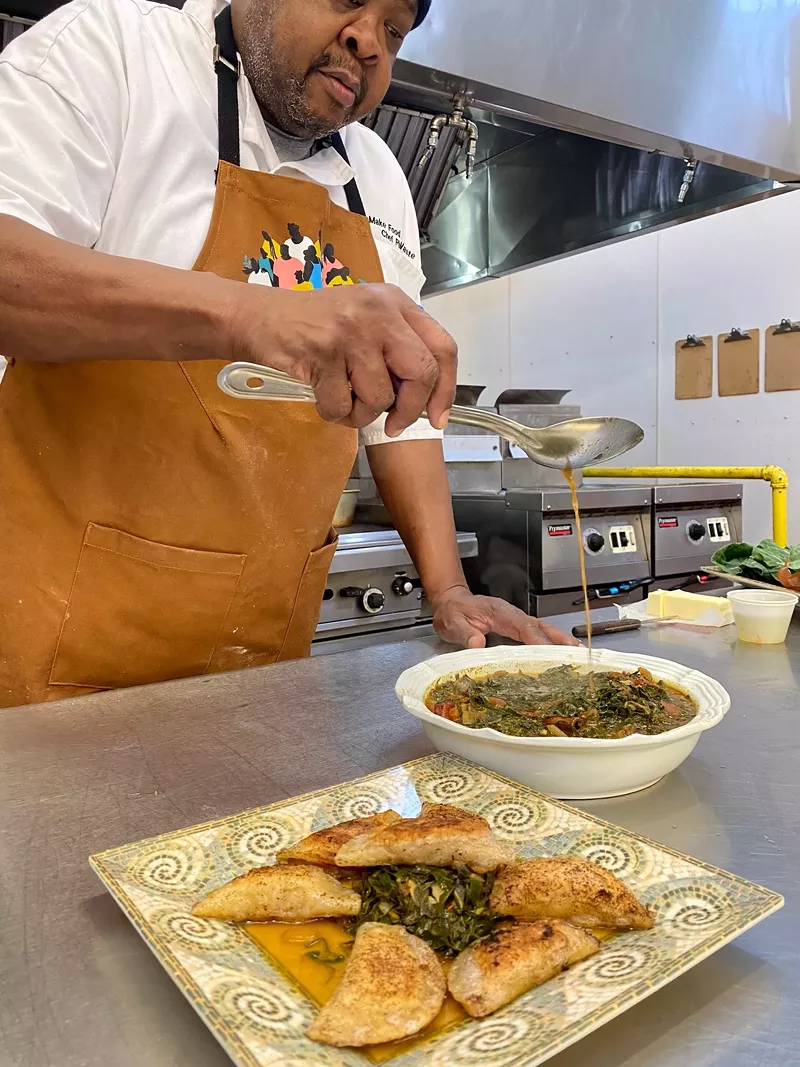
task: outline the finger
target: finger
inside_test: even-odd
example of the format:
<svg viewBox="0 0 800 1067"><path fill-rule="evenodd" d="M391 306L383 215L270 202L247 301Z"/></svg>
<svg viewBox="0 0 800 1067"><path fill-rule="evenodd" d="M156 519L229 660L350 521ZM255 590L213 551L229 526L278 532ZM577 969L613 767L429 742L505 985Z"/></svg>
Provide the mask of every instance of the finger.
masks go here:
<svg viewBox="0 0 800 1067"><path fill-rule="evenodd" d="M399 436L403 431L416 422L425 413L430 395L430 386L421 382L401 381L397 388L394 404L387 416L385 432L390 437Z"/></svg>
<svg viewBox="0 0 800 1067"><path fill-rule="evenodd" d="M350 385L354 396L352 409L346 423L360 428L371 424L382 414L391 408L395 398L395 388L380 350L376 348L363 350L352 355L348 360Z"/></svg>
<svg viewBox="0 0 800 1067"><path fill-rule="evenodd" d="M360 429L370 426L377 421L384 412L382 411L376 411L356 398L353 401L351 412L348 417L339 421L343 425Z"/></svg>
<svg viewBox="0 0 800 1067"><path fill-rule="evenodd" d="M519 627L517 639L528 645L546 645L551 643L549 639L538 622L534 620L529 619L518 625Z"/></svg>
<svg viewBox="0 0 800 1067"><path fill-rule="evenodd" d="M420 308L415 305L410 309L405 311L404 316L435 359L438 367L438 375L427 405L429 419L436 428L443 429L446 424L449 410L454 401L457 379L457 365L458 347L454 339L439 323Z"/></svg>
<svg viewBox="0 0 800 1067"><path fill-rule="evenodd" d="M389 436L395 436L416 421L426 410L439 373L436 361L431 353L413 330L400 320L402 324L388 339L384 355L385 363L395 382L395 394L394 405L387 418L386 431Z"/></svg>
<svg viewBox="0 0 800 1067"><path fill-rule="evenodd" d="M496 612L496 616L492 623L492 630L501 636L508 637L527 645L545 645L551 643L540 622L532 618L519 609L504 603Z"/></svg>
<svg viewBox="0 0 800 1067"><path fill-rule="evenodd" d="M567 633L550 623L542 621L540 624L541 629L547 638L549 642L555 645L563 645L583 647L583 643L572 635Z"/></svg>
<svg viewBox="0 0 800 1067"><path fill-rule="evenodd" d="M314 389L317 411L325 421L338 422L345 420L350 416L353 406L353 398L346 368L343 360L325 361L316 372L311 383Z"/></svg>

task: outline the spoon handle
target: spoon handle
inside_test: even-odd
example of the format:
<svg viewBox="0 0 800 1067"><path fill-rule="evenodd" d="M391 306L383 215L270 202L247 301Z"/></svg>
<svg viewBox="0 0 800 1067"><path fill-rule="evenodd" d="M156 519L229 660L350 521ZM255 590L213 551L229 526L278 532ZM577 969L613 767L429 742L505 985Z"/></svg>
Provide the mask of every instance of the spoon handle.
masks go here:
<svg viewBox="0 0 800 1067"><path fill-rule="evenodd" d="M238 362L226 365L220 371L217 377L217 383L220 389L228 395L238 399L264 399L302 401L315 401L313 388L280 371L253 363Z"/></svg>
<svg viewBox="0 0 800 1067"><path fill-rule="evenodd" d="M256 364L243 362L229 364L222 368L217 379L219 387L225 393L238 399L263 399L301 401L315 401L315 394L311 387L280 371ZM512 423L500 416L473 408L453 405L450 412L451 422L472 425L502 434L501 425L508 433L508 427L514 427Z"/></svg>

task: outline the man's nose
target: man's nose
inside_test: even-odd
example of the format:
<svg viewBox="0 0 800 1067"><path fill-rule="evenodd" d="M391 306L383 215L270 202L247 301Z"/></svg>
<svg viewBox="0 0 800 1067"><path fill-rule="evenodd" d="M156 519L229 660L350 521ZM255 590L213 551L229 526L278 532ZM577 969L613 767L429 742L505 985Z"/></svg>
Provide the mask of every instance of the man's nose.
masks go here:
<svg viewBox="0 0 800 1067"><path fill-rule="evenodd" d="M346 27L340 35L340 42L343 47L363 61L367 62L378 58L381 51L381 44L376 17L365 14Z"/></svg>

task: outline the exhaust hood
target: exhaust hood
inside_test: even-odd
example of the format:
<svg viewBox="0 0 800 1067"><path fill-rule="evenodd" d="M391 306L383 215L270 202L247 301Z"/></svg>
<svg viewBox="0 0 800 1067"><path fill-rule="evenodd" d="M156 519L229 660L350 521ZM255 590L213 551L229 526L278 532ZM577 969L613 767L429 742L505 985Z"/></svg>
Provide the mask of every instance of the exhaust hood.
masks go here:
<svg viewBox="0 0 800 1067"><path fill-rule="evenodd" d="M800 0L434 0L427 20L405 41L386 102L364 121L389 144L409 178L422 234L422 263L429 293L506 273L607 242L781 192L800 175L800 79L795 59L800 33ZM474 176L467 180L461 132L445 124L426 168L419 168L437 115L453 113L458 100L479 131ZM63 0L0 0L0 46Z"/></svg>
<svg viewBox="0 0 800 1067"><path fill-rule="evenodd" d="M386 103L365 121L389 143L408 176L418 209L428 293L503 274L606 242L781 192L800 175L800 142L793 118L799 102L794 56L800 31L800 2L760 0L560 0L435 0L428 19L405 43ZM434 115L451 112L461 97L480 134L473 178L467 181L459 132L446 126L426 170L419 169Z"/></svg>

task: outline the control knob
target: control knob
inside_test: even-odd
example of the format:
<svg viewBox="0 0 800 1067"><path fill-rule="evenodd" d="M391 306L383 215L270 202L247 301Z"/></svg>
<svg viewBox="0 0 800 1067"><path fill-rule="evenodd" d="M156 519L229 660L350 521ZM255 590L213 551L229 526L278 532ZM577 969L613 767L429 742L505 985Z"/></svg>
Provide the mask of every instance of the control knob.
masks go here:
<svg viewBox="0 0 800 1067"><path fill-rule="evenodd" d="M588 531L585 540L586 548L592 553L599 553L605 547L605 539L602 534L597 531Z"/></svg>
<svg viewBox="0 0 800 1067"><path fill-rule="evenodd" d="M375 588L371 588L366 591L362 598L362 607L370 614L378 614L383 610L386 600L386 596L382 590Z"/></svg>
<svg viewBox="0 0 800 1067"><path fill-rule="evenodd" d="M394 580L392 584L392 592L397 596L408 596L414 591L414 582L406 575L399 575Z"/></svg>
<svg viewBox="0 0 800 1067"><path fill-rule="evenodd" d="M383 609L386 601L386 597L383 591L377 588L372 587L368 588L358 587L345 587L340 590L340 596L360 600L361 605L366 612L373 615L380 613Z"/></svg>
<svg viewBox="0 0 800 1067"><path fill-rule="evenodd" d="M689 540L695 543L703 540L706 535L706 527L698 521L692 521L687 524L686 532Z"/></svg>

